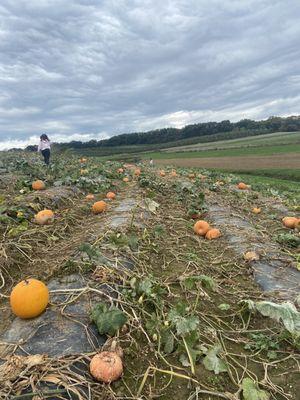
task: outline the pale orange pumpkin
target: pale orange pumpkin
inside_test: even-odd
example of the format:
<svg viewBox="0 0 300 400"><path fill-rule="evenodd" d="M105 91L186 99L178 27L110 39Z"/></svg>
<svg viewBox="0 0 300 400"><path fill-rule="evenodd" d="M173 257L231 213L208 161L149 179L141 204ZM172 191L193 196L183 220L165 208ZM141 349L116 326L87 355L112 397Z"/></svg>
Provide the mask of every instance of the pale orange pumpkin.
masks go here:
<svg viewBox="0 0 300 400"><path fill-rule="evenodd" d="M104 212L106 210L107 206L107 205L104 200L103 202L102 200L100 201L98 201L93 204L92 209L92 210L94 214L98 214Z"/></svg>
<svg viewBox="0 0 300 400"><path fill-rule="evenodd" d="M141 169L137 168L134 172L135 177L136 176L140 176L141 172Z"/></svg>
<svg viewBox="0 0 300 400"><path fill-rule="evenodd" d="M40 225L48 225L52 223L54 219L54 215L53 211L48 209L44 209L36 214L34 218L34 222Z"/></svg>
<svg viewBox="0 0 300 400"><path fill-rule="evenodd" d="M128 177L124 177L123 180L123 182L127 183L128 181L129 183L129 178Z"/></svg>
<svg viewBox="0 0 300 400"><path fill-rule="evenodd" d="M115 199L116 195L114 192L108 192L106 196L107 198L111 200Z"/></svg>
<svg viewBox="0 0 300 400"><path fill-rule="evenodd" d="M161 177L164 177L166 175L164 170L160 170L159 174L160 174Z"/></svg>
<svg viewBox="0 0 300 400"><path fill-rule="evenodd" d="M90 200L92 200L96 197L92 194L87 194L89 195L86 195L85 199L89 201Z"/></svg>
<svg viewBox="0 0 300 400"><path fill-rule="evenodd" d="M80 163L86 163L87 161L87 159L85 158L81 158L80 161Z"/></svg>
<svg viewBox="0 0 300 400"><path fill-rule="evenodd" d="M123 372L123 366L122 359L115 352L103 351L103 352L96 354L92 359L90 363L90 372L93 377L98 381L109 383L115 381L120 378Z"/></svg>
<svg viewBox="0 0 300 400"><path fill-rule="evenodd" d="M170 174L171 177L176 177L177 176L177 172L174 170L172 170Z"/></svg>
<svg viewBox="0 0 300 400"><path fill-rule="evenodd" d="M205 236L208 231L209 231L210 227L209 223L203 220L200 220L195 223L193 228L195 233L198 235L203 236Z"/></svg>
<svg viewBox="0 0 300 400"><path fill-rule="evenodd" d="M210 240L218 238L221 236L221 233L219 229L213 228L208 230L205 236L206 239Z"/></svg>
<svg viewBox="0 0 300 400"><path fill-rule="evenodd" d="M284 217L282 220L284 226L288 228L294 229L299 223L299 222L298 218L294 217Z"/></svg>
<svg viewBox="0 0 300 400"><path fill-rule="evenodd" d="M25 319L37 317L39 315L45 310L49 301L49 292L47 286L42 282L36 279L31 278L22 281L17 284L13 289L10 296L10 303L13 313L19 317Z"/></svg>
<svg viewBox="0 0 300 400"><path fill-rule="evenodd" d="M252 209L252 212L255 214L257 214L261 213L261 208L255 207Z"/></svg>
<svg viewBox="0 0 300 400"><path fill-rule="evenodd" d="M45 183L41 180L37 180L33 182L32 183L32 189L35 190L44 190L45 188Z"/></svg>
<svg viewBox="0 0 300 400"><path fill-rule="evenodd" d="M240 182L240 184L239 182L237 186L240 190L244 190L248 188L248 186L243 182Z"/></svg>
<svg viewBox="0 0 300 400"><path fill-rule="evenodd" d="M120 168L116 171L119 173L123 173L124 171L124 169L122 168Z"/></svg>

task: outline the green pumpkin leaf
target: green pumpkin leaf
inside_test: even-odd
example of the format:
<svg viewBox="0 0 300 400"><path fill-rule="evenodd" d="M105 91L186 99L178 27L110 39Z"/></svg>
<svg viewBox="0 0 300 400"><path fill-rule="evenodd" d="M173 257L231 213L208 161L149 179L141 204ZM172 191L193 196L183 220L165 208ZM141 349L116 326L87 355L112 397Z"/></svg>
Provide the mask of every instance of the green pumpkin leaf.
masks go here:
<svg viewBox="0 0 300 400"><path fill-rule="evenodd" d="M219 358L218 355L219 354L221 350L221 346L220 345L216 345L208 351L204 359L203 358L203 363L206 369L210 371L212 371L216 374L222 373L223 372L227 372L227 366L224 361Z"/></svg>
<svg viewBox="0 0 300 400"><path fill-rule="evenodd" d="M104 303L99 303L93 307L91 318L92 316L92 321L97 325L98 330L101 335L106 334L110 336L114 336L121 327L127 322L127 318L126 314L117 308L113 307L108 308L108 306Z"/></svg>
<svg viewBox="0 0 300 400"><path fill-rule="evenodd" d="M269 400L270 396L268 392L259 389L258 386L252 379L248 378L244 378L242 382L242 384L243 396L244 400Z"/></svg>

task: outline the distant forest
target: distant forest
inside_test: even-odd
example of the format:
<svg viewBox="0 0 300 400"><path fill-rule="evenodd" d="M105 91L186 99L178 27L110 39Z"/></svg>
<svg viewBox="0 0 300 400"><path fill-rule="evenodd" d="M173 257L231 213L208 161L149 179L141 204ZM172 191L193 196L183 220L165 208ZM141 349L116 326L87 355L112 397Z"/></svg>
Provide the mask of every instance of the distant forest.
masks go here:
<svg viewBox="0 0 300 400"><path fill-rule="evenodd" d="M68 143L61 143L57 146L62 149L82 149L95 148L104 149L109 147L124 146L143 146L156 145L155 147L159 148L159 145L166 143L178 142L187 141L192 138L199 138L199 142L205 142L243 137L263 134L275 132L283 132L300 131L300 116L292 116L284 118L272 116L266 120L255 121L248 119L244 119L234 123L227 120L219 122L210 122L188 125L180 129L176 128L166 128L142 132L137 132L117 135L107 139L98 141L94 140L86 142L76 141L72 141ZM28 146L26 150L34 150L37 146Z"/></svg>

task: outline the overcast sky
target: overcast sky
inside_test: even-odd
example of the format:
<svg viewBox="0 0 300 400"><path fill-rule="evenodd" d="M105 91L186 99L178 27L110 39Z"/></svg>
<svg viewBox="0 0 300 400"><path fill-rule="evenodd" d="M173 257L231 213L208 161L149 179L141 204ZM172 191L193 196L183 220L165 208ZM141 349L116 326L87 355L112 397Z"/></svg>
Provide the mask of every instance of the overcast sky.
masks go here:
<svg viewBox="0 0 300 400"><path fill-rule="evenodd" d="M55 141L100 139L121 133L171 126L180 127L190 123L227 119L235 121L244 118L262 119L272 115L300 115L300 0L64 0L2 0L0 4L0 149L36 143L38 136L45 132Z"/></svg>

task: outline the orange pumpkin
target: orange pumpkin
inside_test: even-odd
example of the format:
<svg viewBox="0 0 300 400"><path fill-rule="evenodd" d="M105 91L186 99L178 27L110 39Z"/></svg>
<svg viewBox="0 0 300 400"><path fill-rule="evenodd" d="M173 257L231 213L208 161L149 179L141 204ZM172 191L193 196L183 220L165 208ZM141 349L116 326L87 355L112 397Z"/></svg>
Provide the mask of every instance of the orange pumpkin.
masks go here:
<svg viewBox="0 0 300 400"><path fill-rule="evenodd" d="M135 176L140 176L141 172L141 168L140 170L139 168L135 170L134 173Z"/></svg>
<svg viewBox="0 0 300 400"><path fill-rule="evenodd" d="M44 190L45 188L45 183L41 180L37 180L33 182L32 183L32 189L35 190Z"/></svg>
<svg viewBox="0 0 300 400"><path fill-rule="evenodd" d="M170 173L171 177L176 177L177 176L177 172L174 170L172 170L171 175Z"/></svg>
<svg viewBox="0 0 300 400"><path fill-rule="evenodd" d="M52 223L54 219L54 213L51 211L53 210L45 209L36 214L34 218L34 222L40 225L48 225Z"/></svg>
<svg viewBox="0 0 300 400"><path fill-rule="evenodd" d="M89 195L86 195L85 199L88 200L92 200L96 197L92 194L87 194Z"/></svg>
<svg viewBox="0 0 300 400"><path fill-rule="evenodd" d="M109 383L113 382L120 378L123 372L123 366L122 359L115 352L103 351L103 352L96 354L92 359L90 363L90 371L92 376L98 381Z"/></svg>
<svg viewBox="0 0 300 400"><path fill-rule="evenodd" d="M239 182L237 186L240 190L244 190L248 188L248 186L243 182L240 182L240 184Z"/></svg>
<svg viewBox="0 0 300 400"><path fill-rule="evenodd" d="M294 217L284 217L282 220L283 224L285 227L294 229L299 223L299 222L298 218Z"/></svg>
<svg viewBox="0 0 300 400"><path fill-rule="evenodd" d="M81 158L80 161L80 163L86 163L87 161L87 159L85 158Z"/></svg>
<svg viewBox="0 0 300 400"><path fill-rule="evenodd" d="M123 182L127 183L128 181L129 183L129 178L128 177L124 177L123 180Z"/></svg>
<svg viewBox="0 0 300 400"><path fill-rule="evenodd" d="M36 279L31 278L22 281L17 284L13 289L10 296L10 303L13 313L19 317L25 319L37 317L39 315L45 310L49 301L49 292L47 286L42 282Z"/></svg>
<svg viewBox="0 0 300 400"><path fill-rule="evenodd" d="M120 168L116 171L119 173L123 173L124 171L124 169L122 168Z"/></svg>
<svg viewBox="0 0 300 400"><path fill-rule="evenodd" d="M261 213L261 208L254 207L252 210L252 211L254 214L258 214Z"/></svg>
<svg viewBox="0 0 300 400"><path fill-rule="evenodd" d="M159 174L160 174L161 177L164 177L166 175L164 170L160 170Z"/></svg>
<svg viewBox="0 0 300 400"><path fill-rule="evenodd" d="M107 198L112 200L115 199L116 195L114 192L108 192L106 196Z"/></svg>
<svg viewBox="0 0 300 400"><path fill-rule="evenodd" d="M107 204L103 201L98 201L94 203L92 207L92 210L94 214L98 214L101 213L106 210L107 206Z"/></svg>
<svg viewBox="0 0 300 400"><path fill-rule="evenodd" d="M206 239L210 240L218 238L221 236L221 233L219 229L213 228L214 229L209 229L206 234L205 237Z"/></svg>
<svg viewBox="0 0 300 400"><path fill-rule="evenodd" d="M201 236L205 236L208 231L209 231L210 227L210 226L207 222L203 220L198 220L194 225L194 231L196 234Z"/></svg>

